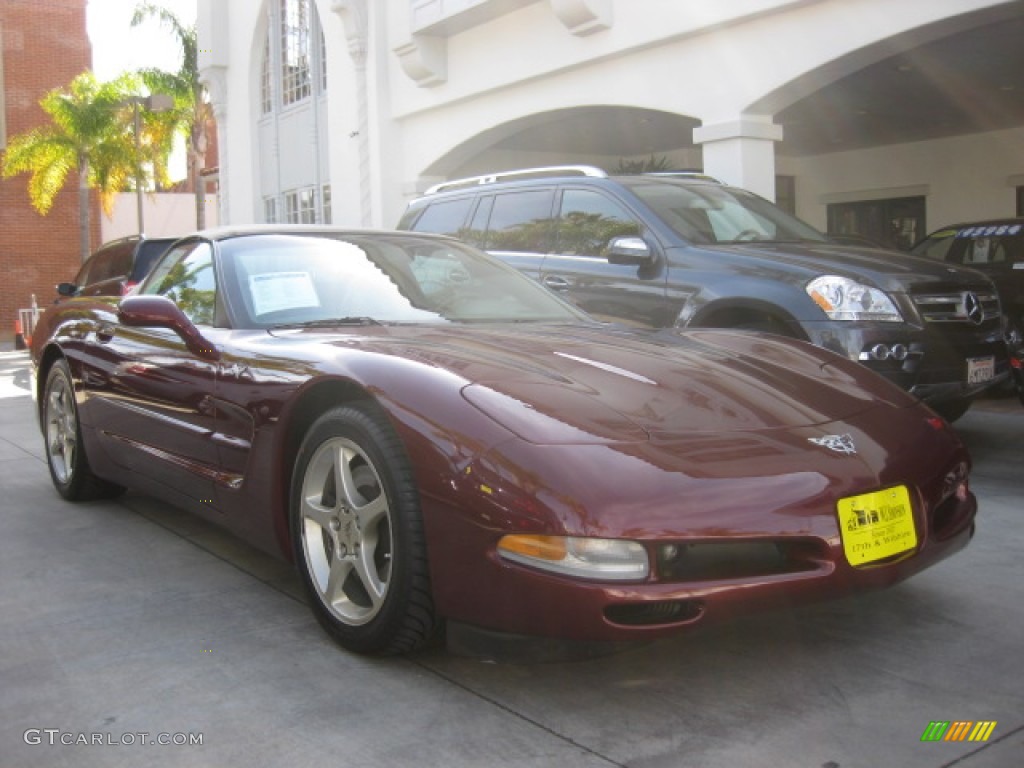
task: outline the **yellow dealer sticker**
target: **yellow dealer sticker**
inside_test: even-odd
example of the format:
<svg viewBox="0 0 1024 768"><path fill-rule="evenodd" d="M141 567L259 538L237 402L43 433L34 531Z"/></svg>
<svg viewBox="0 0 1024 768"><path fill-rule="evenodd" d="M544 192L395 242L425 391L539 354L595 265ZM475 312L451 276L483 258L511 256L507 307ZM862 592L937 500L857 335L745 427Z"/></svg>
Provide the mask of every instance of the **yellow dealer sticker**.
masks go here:
<svg viewBox="0 0 1024 768"><path fill-rule="evenodd" d="M837 504L841 535L845 554L850 565L858 566L871 563L916 548L917 538L909 492L903 485L884 490L841 499Z"/></svg>

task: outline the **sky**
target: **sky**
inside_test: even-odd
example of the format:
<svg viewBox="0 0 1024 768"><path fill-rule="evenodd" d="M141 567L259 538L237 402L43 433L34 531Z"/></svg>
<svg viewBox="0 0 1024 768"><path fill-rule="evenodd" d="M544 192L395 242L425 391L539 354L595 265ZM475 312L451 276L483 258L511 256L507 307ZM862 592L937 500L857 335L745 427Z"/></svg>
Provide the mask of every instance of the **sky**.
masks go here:
<svg viewBox="0 0 1024 768"><path fill-rule="evenodd" d="M130 23L138 0L89 0L87 7L87 29L93 50L93 71L100 80L110 80L125 71L148 67L157 67L171 71L177 71L180 55L172 33L153 19L133 28ZM154 4L170 10L186 25L194 25L196 18L196 0L153 0Z"/></svg>

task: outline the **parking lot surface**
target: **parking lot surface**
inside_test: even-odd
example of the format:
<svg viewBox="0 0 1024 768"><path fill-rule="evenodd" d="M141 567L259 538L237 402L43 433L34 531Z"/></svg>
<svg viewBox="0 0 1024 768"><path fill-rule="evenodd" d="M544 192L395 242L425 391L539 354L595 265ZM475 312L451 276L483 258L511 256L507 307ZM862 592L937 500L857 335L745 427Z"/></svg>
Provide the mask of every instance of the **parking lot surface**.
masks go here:
<svg viewBox="0 0 1024 768"><path fill-rule="evenodd" d="M886 768L1012 768L1024 764L1024 581L1021 564L1024 550L1024 410L1016 400L983 401L956 424L974 455L973 489L981 501L977 534L967 550L890 590L807 607L778 611L598 658L531 658L529 651L459 654L439 647L409 658L371 659L345 653L330 642L309 613L292 569L149 497L131 494L111 502L68 505L51 487L30 397L25 353L0 353L0 767L43 766L385 766L508 767ZM996 723L985 740L921 740L932 722Z"/></svg>

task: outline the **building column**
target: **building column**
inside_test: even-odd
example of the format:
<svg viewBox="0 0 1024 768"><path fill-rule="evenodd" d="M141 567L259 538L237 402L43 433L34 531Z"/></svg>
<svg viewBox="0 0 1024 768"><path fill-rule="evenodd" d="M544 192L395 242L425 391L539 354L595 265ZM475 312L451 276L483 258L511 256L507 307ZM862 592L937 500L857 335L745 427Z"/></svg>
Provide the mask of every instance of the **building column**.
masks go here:
<svg viewBox="0 0 1024 768"><path fill-rule="evenodd" d="M359 177L361 225L369 227L372 223L371 149L369 91L367 62L369 50L369 8L366 0L333 0L332 9L341 17L345 27L349 53L352 59L355 73L357 126L354 137L357 141Z"/></svg>
<svg viewBox="0 0 1024 768"><path fill-rule="evenodd" d="M735 121L699 126L693 130L693 142L702 146L704 172L728 184L749 190L769 200L775 201L775 142L781 141L783 134L782 127L771 122L771 117L743 116Z"/></svg>
<svg viewBox="0 0 1024 768"><path fill-rule="evenodd" d="M216 125L218 153L218 223L223 225L233 222L228 194L232 185L230 175L230 143L228 104L228 72L230 61L229 32L230 27L228 2L224 0L207 0L198 2L196 30L197 34L197 64L201 81L206 87ZM196 184L203 184L202 178L196 178Z"/></svg>
<svg viewBox="0 0 1024 768"><path fill-rule="evenodd" d="M228 193L231 187L229 174L230 170L230 162L228 122L226 67L208 67L202 71L202 80L206 87L213 113L217 135L218 161L218 169L217 202L218 224L224 225L232 222ZM199 184L205 184L201 177L195 181Z"/></svg>

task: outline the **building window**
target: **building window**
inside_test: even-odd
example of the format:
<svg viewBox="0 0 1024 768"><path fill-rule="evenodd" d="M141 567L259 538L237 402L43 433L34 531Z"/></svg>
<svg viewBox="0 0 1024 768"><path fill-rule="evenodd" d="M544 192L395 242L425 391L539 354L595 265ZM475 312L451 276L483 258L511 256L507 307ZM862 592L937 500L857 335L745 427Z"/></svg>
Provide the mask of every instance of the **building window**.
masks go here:
<svg viewBox="0 0 1024 768"><path fill-rule="evenodd" d="M332 224L331 197L331 187L329 184L322 187L321 199L323 220L323 224Z"/></svg>
<svg viewBox="0 0 1024 768"><path fill-rule="evenodd" d="M269 198L264 198L263 204L264 214L264 223L271 224L278 223L277 202L276 198L271 197Z"/></svg>
<svg viewBox="0 0 1024 768"><path fill-rule="evenodd" d="M320 89L322 93L326 93L328 82L327 84L326 42L321 28L319 40L320 84Z"/></svg>
<svg viewBox="0 0 1024 768"><path fill-rule="evenodd" d="M293 190L285 193L286 222L292 224L312 224L317 223L316 216L316 196L314 187L308 187L297 190Z"/></svg>
<svg viewBox="0 0 1024 768"><path fill-rule="evenodd" d="M907 250L926 234L925 197L914 197L873 200L828 205L828 234L833 235L856 235L887 247Z"/></svg>
<svg viewBox="0 0 1024 768"><path fill-rule="evenodd" d="M261 98L262 114L269 114L273 109L272 72L271 61L270 42L268 37L265 41L262 58L261 67Z"/></svg>
<svg viewBox="0 0 1024 768"><path fill-rule="evenodd" d="M287 106L309 97L311 92L310 41L311 20L310 9L310 0L281 0L280 28L281 32L281 88L283 105Z"/></svg>
<svg viewBox="0 0 1024 768"><path fill-rule="evenodd" d="M277 107L285 107L302 102L314 93L325 94L327 86L326 41L312 0L278 0L268 7L267 15L269 32L264 42L259 81L262 115L270 114ZM279 97L275 95L275 73L280 76Z"/></svg>
<svg viewBox="0 0 1024 768"><path fill-rule="evenodd" d="M327 91L326 41L313 0L269 0L266 4L266 30L262 40L262 60L251 70L251 85L258 99L253 106L259 136L257 154L261 184L253 193L256 215L268 223L312 223L330 220L330 197L323 185L330 182L327 143L320 140L327 128ZM294 136L313 136L312 147L295 142Z"/></svg>

